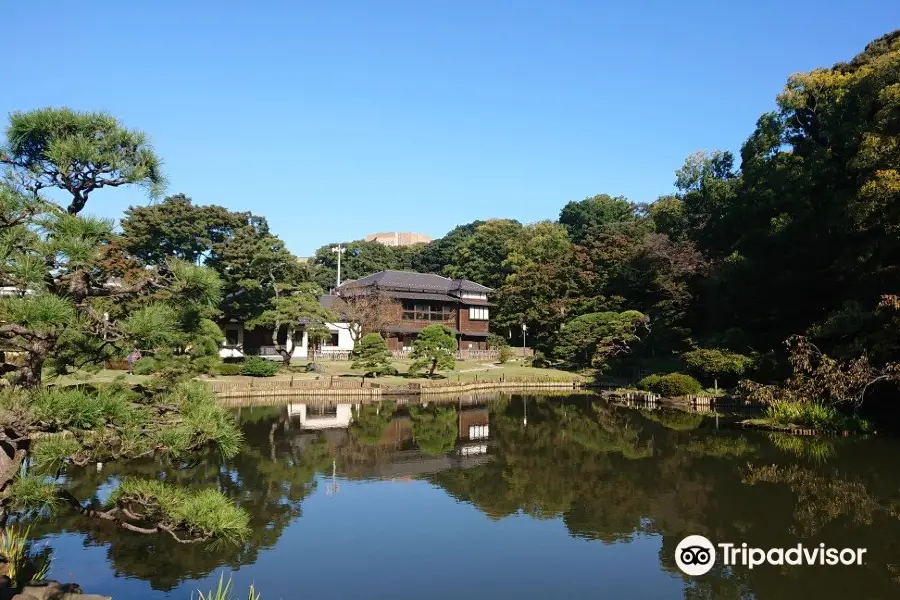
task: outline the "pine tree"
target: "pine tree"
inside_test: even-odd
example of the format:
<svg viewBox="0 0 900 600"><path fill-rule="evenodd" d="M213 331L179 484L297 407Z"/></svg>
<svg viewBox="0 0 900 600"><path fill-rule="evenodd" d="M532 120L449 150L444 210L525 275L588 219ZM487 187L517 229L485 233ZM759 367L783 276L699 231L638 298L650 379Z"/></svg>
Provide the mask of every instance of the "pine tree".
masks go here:
<svg viewBox="0 0 900 600"><path fill-rule="evenodd" d="M365 371L363 377L370 375L376 376L393 370L390 363L392 357L391 353L387 348L384 338L379 333L369 333L364 336L357 345L353 352L354 360L352 364L352 369L361 369Z"/></svg>

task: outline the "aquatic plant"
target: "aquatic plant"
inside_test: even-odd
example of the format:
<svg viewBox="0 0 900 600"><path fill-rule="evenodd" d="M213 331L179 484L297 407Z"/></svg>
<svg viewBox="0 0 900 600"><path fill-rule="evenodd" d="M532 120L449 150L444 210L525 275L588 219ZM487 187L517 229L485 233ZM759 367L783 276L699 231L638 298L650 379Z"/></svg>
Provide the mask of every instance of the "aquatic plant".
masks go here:
<svg viewBox="0 0 900 600"><path fill-rule="evenodd" d="M234 600L231 575L226 582L222 573L215 592L211 591L206 594L198 590L198 600ZM256 592L254 585L251 583L248 593L248 600L261 600L262 596ZM193 600L193 593L191 597Z"/></svg>
<svg viewBox="0 0 900 600"><path fill-rule="evenodd" d="M22 528L16 525L9 525L0 530L0 555L7 563L7 574L14 588L35 581L40 581L46 577L51 563L52 551L48 548L39 553L32 552L31 544L29 540L31 527Z"/></svg>

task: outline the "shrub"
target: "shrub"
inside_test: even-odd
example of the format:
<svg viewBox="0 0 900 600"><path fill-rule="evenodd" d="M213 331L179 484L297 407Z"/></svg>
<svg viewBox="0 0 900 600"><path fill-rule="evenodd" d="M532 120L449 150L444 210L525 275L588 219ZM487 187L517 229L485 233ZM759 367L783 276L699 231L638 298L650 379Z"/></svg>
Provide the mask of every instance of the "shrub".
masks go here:
<svg viewBox="0 0 900 600"><path fill-rule="evenodd" d="M243 365L239 364L231 363L225 363L218 365L217 370L218 374L225 376L229 376L242 375Z"/></svg>
<svg viewBox="0 0 900 600"><path fill-rule="evenodd" d="M257 377L269 377L273 376L277 373L279 366L277 362L264 359L260 357L251 357L246 360L242 366L241 373L246 376Z"/></svg>
<svg viewBox="0 0 900 600"><path fill-rule="evenodd" d="M545 368L548 366L548 362L543 352L535 351L531 363L532 367L539 368Z"/></svg>
<svg viewBox="0 0 900 600"><path fill-rule="evenodd" d="M503 337L493 333L489 333L487 337L487 346L492 349L495 348L499 348L508 347L509 345L508 341Z"/></svg>
<svg viewBox="0 0 900 600"><path fill-rule="evenodd" d="M143 375L148 375L157 371L158 367L157 361L152 357L143 357L135 362L132 370L134 374Z"/></svg>
<svg viewBox="0 0 900 600"><path fill-rule="evenodd" d="M677 373L671 373L664 375L650 375L642 379L637 383L640 389L651 391L665 397L675 397L701 393L703 389L699 381L688 375Z"/></svg>
<svg viewBox="0 0 900 600"><path fill-rule="evenodd" d="M498 358L498 362L501 364L508 362L513 355L513 350L508 346L501 346L499 350Z"/></svg>
<svg viewBox="0 0 900 600"><path fill-rule="evenodd" d="M810 427L823 431L829 431L854 430L865 431L869 429L869 423L862 419L854 417L846 417L836 406L807 401L787 400L777 400L766 407L766 417L778 424Z"/></svg>

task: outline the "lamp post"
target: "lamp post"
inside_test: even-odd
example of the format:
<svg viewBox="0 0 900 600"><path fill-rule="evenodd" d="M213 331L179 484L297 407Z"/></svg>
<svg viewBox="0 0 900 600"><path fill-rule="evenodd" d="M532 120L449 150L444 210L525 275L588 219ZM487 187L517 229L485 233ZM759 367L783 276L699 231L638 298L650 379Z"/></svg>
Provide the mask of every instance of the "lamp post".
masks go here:
<svg viewBox="0 0 900 600"><path fill-rule="evenodd" d="M523 343L522 347L523 351L522 353L523 361L526 357L526 339L527 325L523 323L522 322L521 328L522 326Z"/></svg>
<svg viewBox="0 0 900 600"><path fill-rule="evenodd" d="M336 286L336 290L340 287L341 281L341 260L342 254L347 250L339 244L336 246L331 248L331 252L337 253L337 267Z"/></svg>

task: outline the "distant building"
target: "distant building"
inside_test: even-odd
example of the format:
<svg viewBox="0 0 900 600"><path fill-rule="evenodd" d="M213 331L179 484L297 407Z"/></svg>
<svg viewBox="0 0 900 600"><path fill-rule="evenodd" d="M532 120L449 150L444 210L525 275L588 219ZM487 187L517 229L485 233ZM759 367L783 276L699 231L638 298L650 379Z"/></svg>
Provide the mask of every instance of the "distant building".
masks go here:
<svg viewBox="0 0 900 600"><path fill-rule="evenodd" d="M431 237L424 234L409 232L382 232L380 233L370 234L366 236L366 241L377 242L387 246L408 246L418 244L424 244L432 241Z"/></svg>

